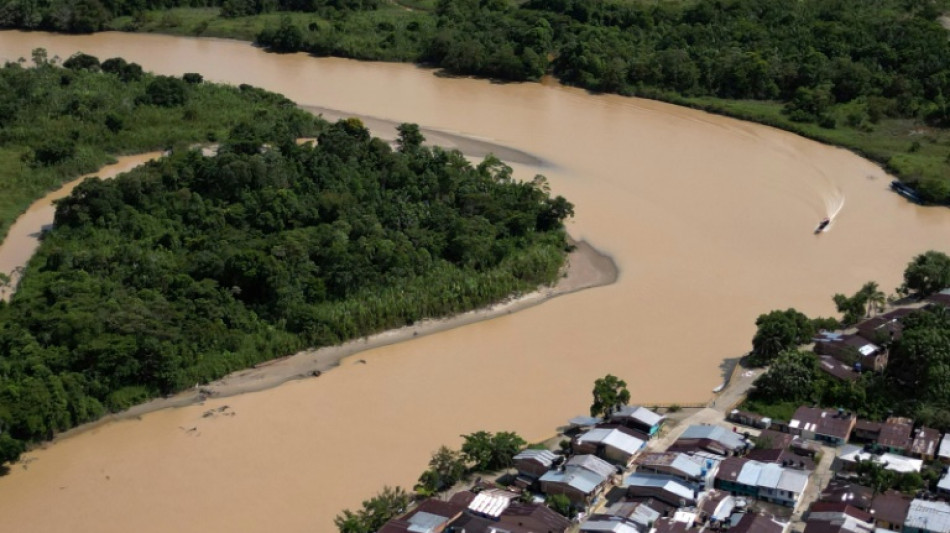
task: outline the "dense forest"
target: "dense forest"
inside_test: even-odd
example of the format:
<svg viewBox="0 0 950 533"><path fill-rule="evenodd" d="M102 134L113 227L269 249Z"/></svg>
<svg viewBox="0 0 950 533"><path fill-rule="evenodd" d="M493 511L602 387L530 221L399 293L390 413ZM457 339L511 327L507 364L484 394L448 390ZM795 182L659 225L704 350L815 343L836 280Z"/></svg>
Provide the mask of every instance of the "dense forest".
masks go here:
<svg viewBox="0 0 950 533"><path fill-rule="evenodd" d="M876 0L865 2L830 0L779 2L772 0L704 0L643 2L628 0L391 0L82 0L75 2L32 0L0 0L0 26L86 32L109 28L133 31L163 31L251 38L276 51L307 51L313 54L395 61L413 61L440 67L450 72L517 81L536 80L551 72L563 82L596 91L645 96L691 105L777 125L828 142L846 145L880 161L918 189L925 201L950 203L950 137L944 133L950 122L950 42L937 17L950 10L949 0Z"/></svg>
<svg viewBox="0 0 950 533"><path fill-rule="evenodd" d="M192 73L180 78L150 75L138 65L116 57L101 62L93 56L78 54L56 65L43 49L36 49L32 59L35 68L23 68L20 63L9 63L0 69L0 240L13 220L40 196L83 173L95 171L115 155L167 149L199 142L211 142L226 135L231 128L242 122L262 122L281 126L288 137L313 136L322 123L281 96L248 86L234 87L203 82L200 75Z"/></svg>
<svg viewBox="0 0 950 533"><path fill-rule="evenodd" d="M903 319L902 335L896 339L882 339L878 342L889 350L889 362L884 372L863 372L857 381L839 380L820 370L817 356L813 352L797 349L802 345L810 343L817 327L830 327L830 320L812 321L796 310L778 311L760 317L752 357L753 362L769 363L769 370L757 381L746 407L785 419L801 404L812 404L847 409L872 420L881 420L891 415L909 416L921 424L950 432L950 308L940 305L931 305L922 308ZM900 291L920 298L950 286L950 257L940 252L930 251L912 259L904 273L905 282ZM868 309L881 294L872 281L851 297L835 296L847 324L848 312L865 316Z"/></svg>
<svg viewBox="0 0 950 533"><path fill-rule="evenodd" d="M11 303L0 307L0 446L5 460L15 459L24 442L49 438L53 433L160 394L166 394L305 347L329 345L423 319L472 309L556 280L567 246L562 223L574 207L562 197L551 197L542 176L525 183L512 178L510 168L490 157L474 167L459 152L421 146L424 139L415 125L401 125L396 150L370 134L357 119L326 126L315 145L298 146L286 130L264 121L237 124L213 158L194 150L178 150L170 156L110 181L88 179L57 206L55 227L46 234Z"/></svg>

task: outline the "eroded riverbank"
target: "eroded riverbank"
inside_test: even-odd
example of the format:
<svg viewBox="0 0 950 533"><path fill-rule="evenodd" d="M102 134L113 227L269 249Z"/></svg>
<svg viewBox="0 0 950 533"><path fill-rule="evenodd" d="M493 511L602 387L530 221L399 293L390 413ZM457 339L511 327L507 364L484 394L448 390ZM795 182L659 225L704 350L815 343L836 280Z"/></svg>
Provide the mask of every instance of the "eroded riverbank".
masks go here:
<svg viewBox="0 0 950 533"><path fill-rule="evenodd" d="M0 480L0 514L13 529L37 531L332 531L332 517L388 484L411 485L439 444L458 445L460 434L481 430L516 430L530 440L543 439L568 416L587 411L592 380L609 372L627 379L635 403L702 403L723 380L722 361L747 352L758 313L793 306L811 315L834 313L831 294L853 291L872 278L887 289L897 286L906 261L927 248L949 251L950 213L913 205L888 191L888 177L879 167L850 153L769 128L651 101L591 94L555 85L495 84L482 80L439 78L415 66L268 54L242 43L145 35L109 34L70 36L0 32L0 56L16 59L39 45L64 58L79 50L105 58L119 55L165 75L199 71L209 80L252 84L282 93L297 102L477 138L538 157L554 191L575 203L577 215L568 231L614 258L622 274L613 285L573 293L515 313L360 353L318 379L293 381L272 389L160 412L104 426L29 454L30 463ZM843 197L847 202L830 231L815 237L814 225ZM515 176L528 178L539 168L515 163Z"/></svg>

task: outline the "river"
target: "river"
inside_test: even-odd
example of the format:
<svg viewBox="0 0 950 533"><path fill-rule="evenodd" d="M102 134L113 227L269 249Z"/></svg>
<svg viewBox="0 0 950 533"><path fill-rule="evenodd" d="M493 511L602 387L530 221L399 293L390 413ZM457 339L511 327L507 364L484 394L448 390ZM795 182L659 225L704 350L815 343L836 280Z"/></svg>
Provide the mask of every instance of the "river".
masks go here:
<svg viewBox="0 0 950 533"><path fill-rule="evenodd" d="M529 439L545 438L570 417L587 411L593 379L611 372L627 380L635 403L702 402L723 378L722 361L747 352L758 313L792 306L809 314L833 314L832 293L851 293L871 279L887 290L895 288L909 259L928 249L950 250L950 209L916 207L888 191L889 177L877 166L849 152L815 143L782 131L652 101L589 93L555 84L495 84L483 80L443 77L413 66L271 54L235 41L110 33L82 37L0 31L0 58L15 60L39 46L64 59L78 50L104 58L119 56L165 75L197 71L213 82L247 83L285 94L297 103L420 125L507 146L542 161L553 190L577 204L568 231L612 256L621 270L616 284L558 298L518 313L359 354L320 378L289 383L270 390L147 415L141 419L108 424L25 455L28 462L0 479L0 520L9 531L333 531L332 517L391 483L410 487L439 444L459 445L459 435L478 430L516 430ZM819 220L844 204L828 233L811 233ZM517 163L516 175L529 179L537 168ZM202 414L226 404L232 416Z"/></svg>

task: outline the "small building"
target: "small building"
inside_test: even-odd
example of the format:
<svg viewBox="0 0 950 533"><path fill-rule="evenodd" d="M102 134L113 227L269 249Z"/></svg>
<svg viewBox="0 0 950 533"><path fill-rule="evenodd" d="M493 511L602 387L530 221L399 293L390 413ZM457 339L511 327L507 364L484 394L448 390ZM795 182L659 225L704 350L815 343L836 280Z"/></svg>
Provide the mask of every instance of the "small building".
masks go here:
<svg viewBox="0 0 950 533"><path fill-rule="evenodd" d="M762 429L766 429L770 427L772 422L771 418L757 414L737 409L733 409L728 416L728 420L735 423Z"/></svg>
<svg viewBox="0 0 950 533"><path fill-rule="evenodd" d="M837 379L844 381L856 381L860 378L860 374L856 371L854 365L849 365L829 355L820 355L818 358L818 368L822 371Z"/></svg>
<svg viewBox="0 0 950 533"><path fill-rule="evenodd" d="M796 436L786 433L767 429L762 431L755 439L755 450L761 450L776 449L781 450L789 448Z"/></svg>
<svg viewBox="0 0 950 533"><path fill-rule="evenodd" d="M616 412L610 415L610 421L624 425L643 432L652 438L656 436L667 418L641 406L625 406Z"/></svg>
<svg viewBox="0 0 950 533"><path fill-rule="evenodd" d="M935 459L940 441L940 432L934 429L923 426L915 430L910 451L910 455L927 461L931 461Z"/></svg>
<svg viewBox="0 0 950 533"><path fill-rule="evenodd" d="M913 420L901 417L889 417L881 428L880 434L877 440L877 444L889 452L902 454L906 453L912 444Z"/></svg>
<svg viewBox="0 0 950 533"><path fill-rule="evenodd" d="M784 468L775 464L763 463L743 458L728 458L722 462L715 480L716 488L727 491L735 495L743 495L755 497L764 501L783 505L788 507L795 508L808 484L808 473L801 471Z"/></svg>
<svg viewBox="0 0 950 533"><path fill-rule="evenodd" d="M950 472L944 473L937 483L937 493L946 498L946 497L950 497Z"/></svg>
<svg viewBox="0 0 950 533"><path fill-rule="evenodd" d="M519 475L534 479L541 477L544 473L551 469L555 462L558 460L558 456L549 450L525 449L513 457L512 462L513 466L518 470Z"/></svg>
<svg viewBox="0 0 950 533"><path fill-rule="evenodd" d="M946 307L950 307L950 288L947 288L929 296L926 300L934 304L941 305Z"/></svg>
<svg viewBox="0 0 950 533"><path fill-rule="evenodd" d="M745 457L749 459L765 463L773 463L790 469L813 471L815 468L815 461L810 457L796 454L788 449L754 449L748 453Z"/></svg>
<svg viewBox="0 0 950 533"><path fill-rule="evenodd" d="M564 494L576 506L587 506L602 493L616 472L615 466L591 454L574 456L566 462L564 466L546 473L539 479L542 492L549 495Z"/></svg>
<svg viewBox="0 0 950 533"><path fill-rule="evenodd" d="M945 463L950 463L950 433L946 433L943 437L938 448L937 458L941 461Z"/></svg>
<svg viewBox="0 0 950 533"><path fill-rule="evenodd" d="M844 480L832 479L825 488L819 495L818 501L832 503L844 503L861 510L870 512L874 494L874 490L868 487L852 483Z"/></svg>
<svg viewBox="0 0 950 533"><path fill-rule="evenodd" d="M874 529L873 518L871 514L844 503L817 502L810 507L806 522L805 533L873 533Z"/></svg>
<svg viewBox="0 0 950 533"><path fill-rule="evenodd" d="M699 510L701 521L713 524L722 524L729 520L736 507L736 500L732 495L725 491L713 490L709 490L702 499Z"/></svg>
<svg viewBox="0 0 950 533"><path fill-rule="evenodd" d="M889 343L900 339L903 328L902 322L903 318L916 311L914 309L900 308L877 316L862 322L857 325L857 334L870 342L880 345Z"/></svg>
<svg viewBox="0 0 950 533"><path fill-rule="evenodd" d="M664 502L651 498L644 499L639 498L634 500L623 499L609 506L606 510L605 514L622 518L628 522L634 524L642 531L649 531L651 525L660 517L672 513L677 508Z"/></svg>
<svg viewBox="0 0 950 533"><path fill-rule="evenodd" d="M725 456L741 454L748 450L752 446L740 435L719 426L707 425L694 425L687 428L668 450L684 452L706 451Z"/></svg>
<svg viewBox="0 0 950 533"><path fill-rule="evenodd" d="M702 488L706 486L708 480L712 478L718 466L718 461L707 459L678 452L655 452L641 455L635 462L637 472L667 475L675 477Z"/></svg>
<svg viewBox="0 0 950 533"><path fill-rule="evenodd" d="M823 331L814 339L815 345L814 350L816 354L830 357L845 365L847 369L862 371L883 371L887 363L887 351L860 335Z"/></svg>
<svg viewBox="0 0 950 533"><path fill-rule="evenodd" d="M870 511L874 517L875 524L878 528L890 531L900 531L908 513L910 505L911 499L896 491L887 491L876 495L873 500Z"/></svg>
<svg viewBox="0 0 950 533"><path fill-rule="evenodd" d="M817 443L812 441L808 441L798 436L796 436L792 441L790 445L791 450L798 455L809 457L813 459L821 452L821 446Z"/></svg>
<svg viewBox="0 0 950 533"><path fill-rule="evenodd" d="M944 502L928 501L918 499L914 499L911 503L902 529L903 533L950 533L950 505Z"/></svg>
<svg viewBox="0 0 950 533"><path fill-rule="evenodd" d="M590 517L579 525L579 531L582 533L642 533L643 530L636 524L623 517L599 514Z"/></svg>
<svg viewBox="0 0 950 533"><path fill-rule="evenodd" d="M379 529L377 533L439 533L446 530L450 523L463 515L465 507L452 502L447 502L435 499L428 499L423 501L411 511L400 517L389 521Z"/></svg>
<svg viewBox="0 0 950 533"><path fill-rule="evenodd" d="M862 419L858 419L852 432L851 438L856 441L865 442L877 442L880 435L883 423Z"/></svg>
<svg viewBox="0 0 950 533"><path fill-rule="evenodd" d="M841 410L824 409L802 406L797 409L789 424L791 432L802 436L803 438L817 440L838 446L847 442L856 423L856 418L852 413Z"/></svg>
<svg viewBox="0 0 950 533"><path fill-rule="evenodd" d="M748 513L742 515L738 521L728 529L729 533L785 533L790 528L788 523L778 521L775 517Z"/></svg>
<svg viewBox="0 0 950 533"><path fill-rule="evenodd" d="M579 454L593 454L605 460L626 466L630 464L647 442L637 438L617 428L605 428L599 427L590 430L576 437L572 444L573 452Z"/></svg>
<svg viewBox="0 0 950 533"><path fill-rule="evenodd" d="M889 453L878 455L865 451L862 447L854 445L846 445L841 448L840 453L836 460L838 470L854 470L858 463L862 461L872 461L878 463L885 469L901 473L920 472L922 468L923 464L922 460Z"/></svg>
<svg viewBox="0 0 950 533"><path fill-rule="evenodd" d="M633 498L654 498L675 507L694 506L698 500L697 487L673 476L641 473L636 472L627 477L625 484L627 491L627 496Z"/></svg>

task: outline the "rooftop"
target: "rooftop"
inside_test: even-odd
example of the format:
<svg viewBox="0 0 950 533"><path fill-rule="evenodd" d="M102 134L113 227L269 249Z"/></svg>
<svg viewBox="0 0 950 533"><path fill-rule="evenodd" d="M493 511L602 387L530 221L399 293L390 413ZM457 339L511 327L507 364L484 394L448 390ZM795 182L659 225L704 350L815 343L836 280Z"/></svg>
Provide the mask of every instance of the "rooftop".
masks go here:
<svg viewBox="0 0 950 533"><path fill-rule="evenodd" d="M514 456L512 460L534 460L548 467L549 467L553 464L557 457L558 456L549 450L525 449Z"/></svg>
<svg viewBox="0 0 950 533"><path fill-rule="evenodd" d="M565 467L578 467L596 473L606 479L617 471L615 467L597 456L588 454L574 455L566 462Z"/></svg>
<svg viewBox="0 0 950 533"><path fill-rule="evenodd" d="M635 454L645 445L645 441L637 438L621 431L615 428L595 428L581 435L577 439L578 444L591 443L601 444L615 448L631 455Z"/></svg>
<svg viewBox="0 0 950 533"><path fill-rule="evenodd" d="M916 528L925 529L929 531L950 531L950 504L942 502L935 502L915 499L911 502L909 510L904 526L907 528Z"/></svg>
<svg viewBox="0 0 950 533"><path fill-rule="evenodd" d="M741 448L745 445L745 441L742 436L719 426L707 425L692 425L685 430L681 435L678 440L700 439L708 439L718 442L730 451L733 451Z"/></svg>
<svg viewBox="0 0 950 533"><path fill-rule="evenodd" d="M950 459L950 433L946 433L943 437L940 443L937 455L942 458L946 459Z"/></svg>
<svg viewBox="0 0 950 533"><path fill-rule="evenodd" d="M668 467L683 474L685 477L699 477L703 475L704 463L705 461L701 458L697 458L683 453L673 452L659 452L657 453L648 453L641 456L637 459L636 464L645 467Z"/></svg>
<svg viewBox="0 0 950 533"><path fill-rule="evenodd" d="M784 533L787 524L779 522L772 517L762 515L744 514L740 520L728 530L731 533Z"/></svg>
<svg viewBox="0 0 950 533"><path fill-rule="evenodd" d="M634 524L620 517L605 515L594 515L580 525L580 532L587 532L634 533L640 533L640 529Z"/></svg>
<svg viewBox="0 0 950 533"><path fill-rule="evenodd" d="M689 503L696 501L696 494L691 486L679 479L671 476L656 475L639 473L634 473L627 477L624 486L636 488L651 488L663 490Z"/></svg>
<svg viewBox="0 0 950 533"><path fill-rule="evenodd" d="M876 518L893 524L903 524L908 512L911 500L900 493L896 491L887 491L874 497L871 508Z"/></svg>
<svg viewBox="0 0 950 533"><path fill-rule="evenodd" d="M911 436L913 429L913 421L907 418L891 417L882 425L877 442L882 445L892 448L906 449L911 441Z"/></svg>
<svg viewBox="0 0 950 533"><path fill-rule="evenodd" d="M918 455L925 456L935 456L937 451L937 447L940 440L940 432L934 429L925 427L919 427L911 445L911 452Z"/></svg>
<svg viewBox="0 0 950 533"><path fill-rule="evenodd" d="M819 501L847 503L860 509L869 509L873 498L874 492L871 488L855 484L845 481L832 479L820 494Z"/></svg>
<svg viewBox="0 0 950 533"><path fill-rule="evenodd" d="M797 409L790 422L789 427L811 432L844 440L848 438L856 420L853 414L838 410L802 406Z"/></svg>
<svg viewBox="0 0 950 533"><path fill-rule="evenodd" d="M846 445L841 448L839 459L846 462L873 461L882 465L885 469L903 473L916 472L921 472L923 461L919 459L915 459L889 453L877 455L864 451L862 447L854 445Z"/></svg>
<svg viewBox="0 0 950 533"><path fill-rule="evenodd" d="M625 406L613 414L611 418L629 419L634 420L650 427L654 426L665 420L665 417L641 406Z"/></svg>

